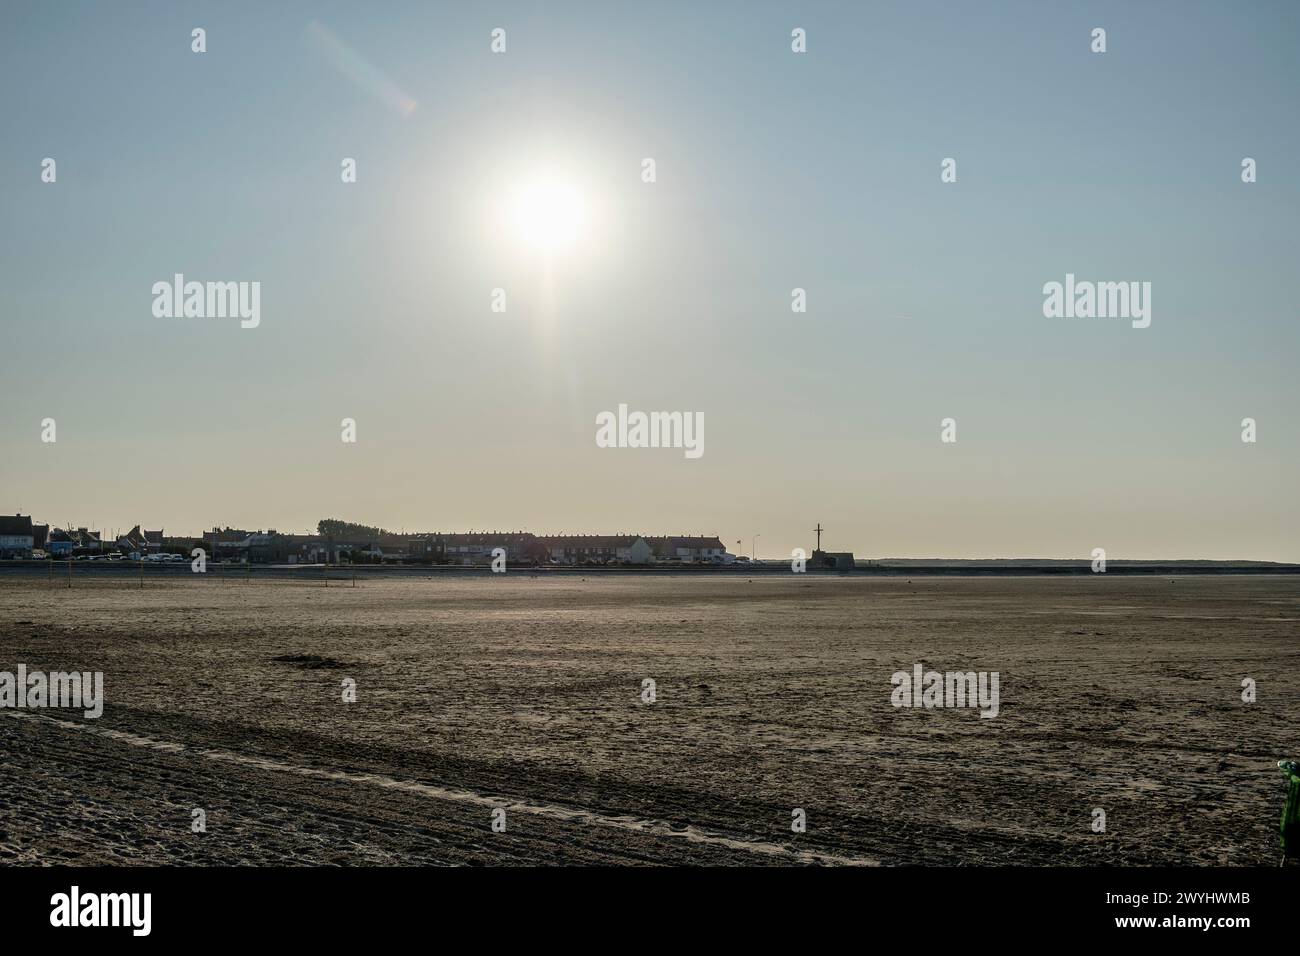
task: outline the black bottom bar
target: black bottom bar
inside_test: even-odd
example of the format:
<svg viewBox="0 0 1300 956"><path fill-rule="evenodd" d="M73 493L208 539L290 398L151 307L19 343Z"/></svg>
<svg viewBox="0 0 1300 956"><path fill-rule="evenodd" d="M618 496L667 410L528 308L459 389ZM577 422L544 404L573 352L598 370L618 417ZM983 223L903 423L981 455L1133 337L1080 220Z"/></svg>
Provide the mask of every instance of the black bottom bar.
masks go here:
<svg viewBox="0 0 1300 956"><path fill-rule="evenodd" d="M802 869L247 869L48 868L0 870L0 906L8 942L31 936L76 937L79 944L104 940L220 943L270 939L307 943L373 942L435 931L482 933L484 942L516 934L536 942L578 937L657 947L682 945L688 925L691 944L715 937L720 941L761 940L782 929L804 935L805 943L847 933L850 939L927 939L945 947L991 943L1023 930L1049 934L1043 942L1096 938L1186 941L1195 938L1223 945L1245 937L1295 938L1294 911L1300 868L1270 869L996 869L992 868ZM116 920L120 926L52 926L52 918L63 923ZM148 936L134 935L146 925L144 899L100 894L148 894Z"/></svg>

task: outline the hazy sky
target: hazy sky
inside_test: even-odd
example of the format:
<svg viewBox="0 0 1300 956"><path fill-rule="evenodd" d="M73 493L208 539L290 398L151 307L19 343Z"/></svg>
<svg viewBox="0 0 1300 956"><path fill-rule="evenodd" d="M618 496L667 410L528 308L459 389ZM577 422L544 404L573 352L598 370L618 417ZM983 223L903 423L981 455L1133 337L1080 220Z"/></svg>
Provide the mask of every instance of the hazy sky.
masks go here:
<svg viewBox="0 0 1300 956"><path fill-rule="evenodd" d="M869 556L1107 556L1300 559L1297 254L1300 3L416 3L5 3L0 6L0 347L0 508L51 522L195 532L215 524L303 531L327 515L400 529L712 533L768 558L811 547L818 520L827 546ZM543 168L576 185L590 213L580 241L548 258L499 226L498 204ZM261 325L243 330L237 319L154 317L151 286L180 272L188 279L261 282ZM706 452L596 447L595 415L618 407L704 413ZM1119 319L1044 318L1042 286L1065 278L1152 283L1151 327ZM1241 183L1242 157L1258 160L1258 183ZM1092 28L1107 29L1107 53L1090 52ZM358 182L341 183L342 158L357 159ZM957 183L940 183L943 158L957 159ZM340 441L342 418L357 420L357 444ZM939 441L944 417L957 419L957 443ZM1241 442L1242 418L1257 419L1258 442ZM807 54L791 52L792 28L807 30ZM207 53L191 53L192 28L207 30ZM792 288L807 289L807 313L791 312ZM57 182L40 181L42 158L57 160ZM507 312L490 311L492 289L507 290ZM506 29L506 53L489 50L494 27ZM57 442L40 441L45 417L57 420ZM643 158L655 158L657 182L641 181Z"/></svg>

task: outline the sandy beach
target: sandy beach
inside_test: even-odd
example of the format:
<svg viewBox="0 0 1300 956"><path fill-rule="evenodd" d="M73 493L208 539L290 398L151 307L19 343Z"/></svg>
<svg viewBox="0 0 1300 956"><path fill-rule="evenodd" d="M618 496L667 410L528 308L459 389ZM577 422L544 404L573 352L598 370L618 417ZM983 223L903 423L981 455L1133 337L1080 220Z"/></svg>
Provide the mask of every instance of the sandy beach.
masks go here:
<svg viewBox="0 0 1300 956"><path fill-rule="evenodd" d="M98 720L72 710L0 710L6 785L0 793L0 862L106 864L977 864L1275 864L1282 791L1276 760L1296 756L1300 700L1300 578L1263 576L947 578L773 576L509 575L361 581L354 587L237 579L105 580L78 588L22 577L0 580L0 668L103 671L106 703ZM983 720L975 709L907 709L891 706L891 674L915 666L1000 673L999 716ZM1242 679L1256 681L1258 700L1242 702ZM794 809L806 812L806 833L790 831ZM205 813L207 832L191 832L194 809ZM1093 833L1094 808L1105 810L1106 832ZM343 702L343 681L355 681L356 702ZM505 832L492 830L495 809L505 809ZM654 680L655 702L642 702L644 680Z"/></svg>

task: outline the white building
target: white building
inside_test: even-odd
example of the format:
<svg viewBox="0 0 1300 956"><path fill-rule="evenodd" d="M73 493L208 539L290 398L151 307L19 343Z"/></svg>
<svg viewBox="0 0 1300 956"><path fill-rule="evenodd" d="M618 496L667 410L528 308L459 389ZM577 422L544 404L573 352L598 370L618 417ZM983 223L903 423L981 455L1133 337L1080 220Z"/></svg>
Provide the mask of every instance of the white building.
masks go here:
<svg viewBox="0 0 1300 956"><path fill-rule="evenodd" d="M0 557L30 557L33 547L33 532L31 516L14 515L14 516L0 516Z"/></svg>

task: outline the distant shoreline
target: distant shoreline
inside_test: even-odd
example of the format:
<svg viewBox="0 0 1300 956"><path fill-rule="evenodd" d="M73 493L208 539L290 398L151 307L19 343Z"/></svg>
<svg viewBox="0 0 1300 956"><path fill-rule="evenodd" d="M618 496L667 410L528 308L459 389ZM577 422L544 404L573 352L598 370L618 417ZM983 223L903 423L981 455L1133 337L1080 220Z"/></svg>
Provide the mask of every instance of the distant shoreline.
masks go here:
<svg viewBox="0 0 1300 956"><path fill-rule="evenodd" d="M816 576L869 577L957 577L1096 576L1087 560L1069 561L924 559L898 559L860 563L852 571L810 567L801 573ZM408 564L222 564L210 561L205 577L347 580L388 577L435 577L443 575L495 575L487 566ZM509 565L506 575L573 577L623 575L726 576L794 576L788 561L762 561L725 565L704 564L596 565L535 566L524 564ZM75 580L95 578L193 579L189 561L171 563L88 561L68 561L28 560L0 562L0 578L48 578L57 584L70 576ZM1155 576L1300 575L1300 564L1240 561L1187 561L1109 561L1104 576Z"/></svg>

